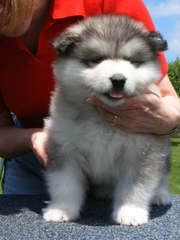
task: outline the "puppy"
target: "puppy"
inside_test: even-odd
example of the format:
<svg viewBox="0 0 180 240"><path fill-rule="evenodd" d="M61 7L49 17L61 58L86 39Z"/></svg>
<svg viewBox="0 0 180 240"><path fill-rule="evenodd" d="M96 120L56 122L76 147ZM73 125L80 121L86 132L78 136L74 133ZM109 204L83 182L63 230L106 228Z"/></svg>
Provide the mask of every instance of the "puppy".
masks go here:
<svg viewBox="0 0 180 240"><path fill-rule="evenodd" d="M106 192L105 186L112 191L113 205L112 217L115 222L120 224L137 226L148 222L150 204L169 204L169 197L167 185L168 169L169 143L168 138L142 134L132 134L124 132L108 122L101 118L95 107L87 102L88 97L95 96L109 106L118 106L124 101L125 97L149 92L153 92L160 97L156 83L161 77L160 67L157 56L158 52L166 50L167 43L158 32L149 32L143 24L127 16L111 15L89 17L84 21L70 27L54 41L53 45L59 56L53 66L56 81L55 90L52 95L49 118L45 122L45 129L48 133L48 140L46 148L51 164L46 173L51 202L44 212L44 219L48 221L57 221L61 222L74 220L78 218L85 199L85 187L87 176L93 183L103 187L99 194Z"/></svg>

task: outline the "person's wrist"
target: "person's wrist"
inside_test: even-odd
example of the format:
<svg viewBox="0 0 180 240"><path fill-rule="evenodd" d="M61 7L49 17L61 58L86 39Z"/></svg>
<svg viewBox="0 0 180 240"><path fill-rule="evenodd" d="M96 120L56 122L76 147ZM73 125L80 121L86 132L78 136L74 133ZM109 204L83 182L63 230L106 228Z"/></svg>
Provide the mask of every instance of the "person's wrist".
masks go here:
<svg viewBox="0 0 180 240"><path fill-rule="evenodd" d="M167 132L161 134L157 134L155 135L162 136L167 136L171 137L179 133L180 133L180 120L177 125L173 128Z"/></svg>
<svg viewBox="0 0 180 240"><path fill-rule="evenodd" d="M161 106L163 106L165 112L164 117L163 116L165 122L163 123L162 124L163 128L159 127L159 132L153 134L155 134L161 136L167 136L171 137L180 132L180 99L176 97L172 96L169 96L161 98Z"/></svg>

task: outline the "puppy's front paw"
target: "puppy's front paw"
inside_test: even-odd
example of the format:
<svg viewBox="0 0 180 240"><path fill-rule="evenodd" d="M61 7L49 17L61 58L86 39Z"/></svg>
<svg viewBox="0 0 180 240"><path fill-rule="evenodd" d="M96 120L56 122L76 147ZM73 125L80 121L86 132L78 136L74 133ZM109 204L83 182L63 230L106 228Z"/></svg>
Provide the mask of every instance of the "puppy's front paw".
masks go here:
<svg viewBox="0 0 180 240"><path fill-rule="evenodd" d="M148 222L148 211L145 209L132 205L123 205L125 206L121 206L119 209L115 210L114 211L113 215L113 219L116 223L124 225L131 225L136 226L144 224Z"/></svg>
<svg viewBox="0 0 180 240"><path fill-rule="evenodd" d="M58 207L56 207L51 206L47 207L47 208L43 210L43 218L47 221L62 222L66 222L77 219L79 215L78 213L76 214L71 213L67 210L62 209Z"/></svg>

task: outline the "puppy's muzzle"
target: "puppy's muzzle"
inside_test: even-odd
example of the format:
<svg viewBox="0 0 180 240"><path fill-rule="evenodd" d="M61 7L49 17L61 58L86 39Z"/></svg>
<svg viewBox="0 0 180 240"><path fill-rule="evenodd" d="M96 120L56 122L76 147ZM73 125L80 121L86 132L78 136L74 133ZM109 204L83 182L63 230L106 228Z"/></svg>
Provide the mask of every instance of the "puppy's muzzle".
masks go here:
<svg viewBox="0 0 180 240"><path fill-rule="evenodd" d="M126 78L123 74L118 73L114 74L111 78L110 76L110 79L112 83L113 89L116 91L122 91L124 87L126 80Z"/></svg>

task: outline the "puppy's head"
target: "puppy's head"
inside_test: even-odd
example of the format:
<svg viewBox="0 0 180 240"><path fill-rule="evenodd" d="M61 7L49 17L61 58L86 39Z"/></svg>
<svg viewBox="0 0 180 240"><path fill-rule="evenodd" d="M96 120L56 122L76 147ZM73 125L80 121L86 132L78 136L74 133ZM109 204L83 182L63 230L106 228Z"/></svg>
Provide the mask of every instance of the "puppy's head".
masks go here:
<svg viewBox="0 0 180 240"><path fill-rule="evenodd" d="M69 28L59 37L54 41L53 45L57 52L59 57L54 65L54 70L57 81L60 81L68 97L68 91L71 92L71 98L78 98L84 99L94 95L109 105L118 105L124 97L136 94L145 90L151 84L159 80L161 75L157 58L159 52L167 49L167 43L158 32L150 32L144 27L142 23L136 21L126 16L110 15L102 15L104 16L91 17Z"/></svg>

